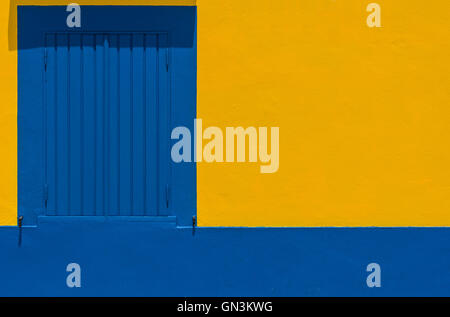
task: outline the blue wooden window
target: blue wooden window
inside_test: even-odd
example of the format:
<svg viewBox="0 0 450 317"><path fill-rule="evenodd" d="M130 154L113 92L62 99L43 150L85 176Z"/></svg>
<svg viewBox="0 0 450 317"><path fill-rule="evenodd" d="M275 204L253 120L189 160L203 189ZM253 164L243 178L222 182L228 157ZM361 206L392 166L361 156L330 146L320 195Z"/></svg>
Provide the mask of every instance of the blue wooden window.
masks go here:
<svg viewBox="0 0 450 317"><path fill-rule="evenodd" d="M23 225L35 225L41 216L58 220L57 216L63 216L67 219L79 219L83 216L112 216L119 220L131 216L159 221L166 216L176 217L177 225L192 226L192 217L196 214L196 164L175 164L170 158L170 133L174 127L185 126L193 130L193 123L196 116L196 7L179 6L81 6L82 24L80 28L69 28L66 24L66 6L18 6L18 215L24 217Z"/></svg>
<svg viewBox="0 0 450 317"><path fill-rule="evenodd" d="M169 160L168 153L168 59L167 35L155 33L51 33L46 35L45 57L46 61L45 74L45 160L46 214L62 216L150 216L167 215L169 200L166 188L169 184L168 175Z"/></svg>

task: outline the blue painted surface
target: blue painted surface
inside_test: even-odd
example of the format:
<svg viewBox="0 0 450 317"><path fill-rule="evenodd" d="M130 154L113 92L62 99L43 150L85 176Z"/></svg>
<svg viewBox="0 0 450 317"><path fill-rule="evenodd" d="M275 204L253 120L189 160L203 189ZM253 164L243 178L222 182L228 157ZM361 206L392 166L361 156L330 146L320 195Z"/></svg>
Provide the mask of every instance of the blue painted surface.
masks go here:
<svg viewBox="0 0 450 317"><path fill-rule="evenodd" d="M167 132L169 119L169 99L162 96L167 94L169 65L166 34L142 33L55 33L46 35L46 53L47 64L45 74L44 110L46 114L44 126L45 166L45 187L48 192L46 215L89 216L112 215L121 216L154 216L165 215L169 212L164 188L169 185L168 172L169 165Z"/></svg>
<svg viewBox="0 0 450 317"><path fill-rule="evenodd" d="M20 247L20 228L0 228L0 296L243 296L450 296L450 229L435 228L349 229L272 229L268 228L254 229L196 228L195 233L192 228L177 228L169 223L164 227L151 223L112 222L58 223L44 221L36 228L23 228ZM82 271L82 288L72 290L66 286L66 265L73 262L80 263ZM366 285L366 266L373 261L381 265L381 288L369 289Z"/></svg>
<svg viewBox="0 0 450 317"><path fill-rule="evenodd" d="M192 127L196 113L196 7L112 6L82 6L82 27L73 29L66 27L66 6L18 6L18 87L18 208L25 225L35 225L39 215L66 215L177 216L177 225L190 225L196 212L196 164L175 164L170 159L170 131L177 126Z"/></svg>

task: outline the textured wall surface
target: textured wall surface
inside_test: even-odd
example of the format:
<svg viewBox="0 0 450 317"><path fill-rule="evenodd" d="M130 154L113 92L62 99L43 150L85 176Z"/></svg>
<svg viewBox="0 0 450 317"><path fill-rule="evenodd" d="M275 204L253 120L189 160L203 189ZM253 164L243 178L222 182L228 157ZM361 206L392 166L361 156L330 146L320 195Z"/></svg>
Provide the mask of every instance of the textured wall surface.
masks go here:
<svg viewBox="0 0 450 317"><path fill-rule="evenodd" d="M198 228L194 231L190 228L160 227L149 223L123 222L76 222L52 221L47 219L41 221L38 228L1 228L0 233L0 296L232 296L449 296L449 230L441 228L416 228L412 229L392 228ZM371 261L381 265L381 288L368 288L366 284L366 267ZM69 288L66 284L66 265L75 262L81 266L81 288Z"/></svg>
<svg viewBox="0 0 450 317"><path fill-rule="evenodd" d="M199 224L206 226L450 226L450 220L450 149L448 142L450 135L450 64L448 59L450 31L448 15L450 2L446 0L413 1L251 0L239 1L199 0L198 5L198 117L203 118L203 126L280 126L280 170L274 174L259 174L259 164L198 164L198 204ZM381 28L368 28L366 6L374 1L381 6Z"/></svg>
<svg viewBox="0 0 450 317"><path fill-rule="evenodd" d="M9 1L2 1L0 5L0 65L0 92L2 99L0 106L0 137L1 141L0 152L0 225L15 225L17 212L17 51L10 47L10 38L16 36L16 24L9 19L16 19L15 13L11 17L10 10L13 12L14 3L9 4Z"/></svg>

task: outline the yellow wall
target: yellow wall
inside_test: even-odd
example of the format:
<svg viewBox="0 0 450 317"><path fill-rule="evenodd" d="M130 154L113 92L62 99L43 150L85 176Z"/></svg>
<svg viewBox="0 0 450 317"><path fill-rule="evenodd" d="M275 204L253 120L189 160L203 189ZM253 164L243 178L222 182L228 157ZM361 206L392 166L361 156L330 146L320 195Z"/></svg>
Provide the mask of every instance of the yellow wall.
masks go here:
<svg viewBox="0 0 450 317"><path fill-rule="evenodd" d="M280 126L280 170L274 174L259 174L259 164L216 164L200 163L198 167L198 221L200 226L450 226L450 86L448 53L450 49L449 0L437 0L426 2L418 0L374 1L381 5L382 28L367 28L365 6L372 1L352 0L198 0L198 117L203 119L203 126ZM9 3L3 0L0 6L3 24L0 30L0 57L2 104L0 108L0 135L2 140L0 170L0 225L16 224L17 200L16 52L10 41L8 50L8 23ZM18 1L25 4L68 4L66 1L29 1ZM82 4L120 4L120 1L73 1ZM126 4L169 4L165 1L127 1ZM196 2L179 0L186 5Z"/></svg>
<svg viewBox="0 0 450 317"><path fill-rule="evenodd" d="M280 126L280 171L275 174L259 174L258 164L213 164L201 163L198 167L198 218L200 226L450 226L450 22L448 15L450 4L449 0L375 0L198 0L199 27L198 78L198 117L203 118L203 126ZM366 26L366 5L372 2L380 3L382 28L372 29Z"/></svg>
<svg viewBox="0 0 450 317"><path fill-rule="evenodd" d="M8 1L2 1L0 5L0 92L1 99L0 108L0 194L0 225L15 225L17 216L17 51L13 50L9 50L9 26L8 28L10 9L10 5Z"/></svg>

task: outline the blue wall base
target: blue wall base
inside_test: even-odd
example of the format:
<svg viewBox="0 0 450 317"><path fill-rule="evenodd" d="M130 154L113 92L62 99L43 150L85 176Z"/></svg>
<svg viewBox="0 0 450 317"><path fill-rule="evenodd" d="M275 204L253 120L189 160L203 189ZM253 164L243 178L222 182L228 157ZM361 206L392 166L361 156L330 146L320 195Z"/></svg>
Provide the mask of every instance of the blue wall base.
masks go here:
<svg viewBox="0 0 450 317"><path fill-rule="evenodd" d="M44 221L36 228L0 228L0 296L450 296L450 229L438 228L415 228L305 229L195 228L178 228L172 225L164 226L149 222L87 222L69 223ZM381 265L381 288L368 288L366 284L366 267L371 261ZM81 288L67 288L66 283L66 266L73 261L81 266Z"/></svg>

